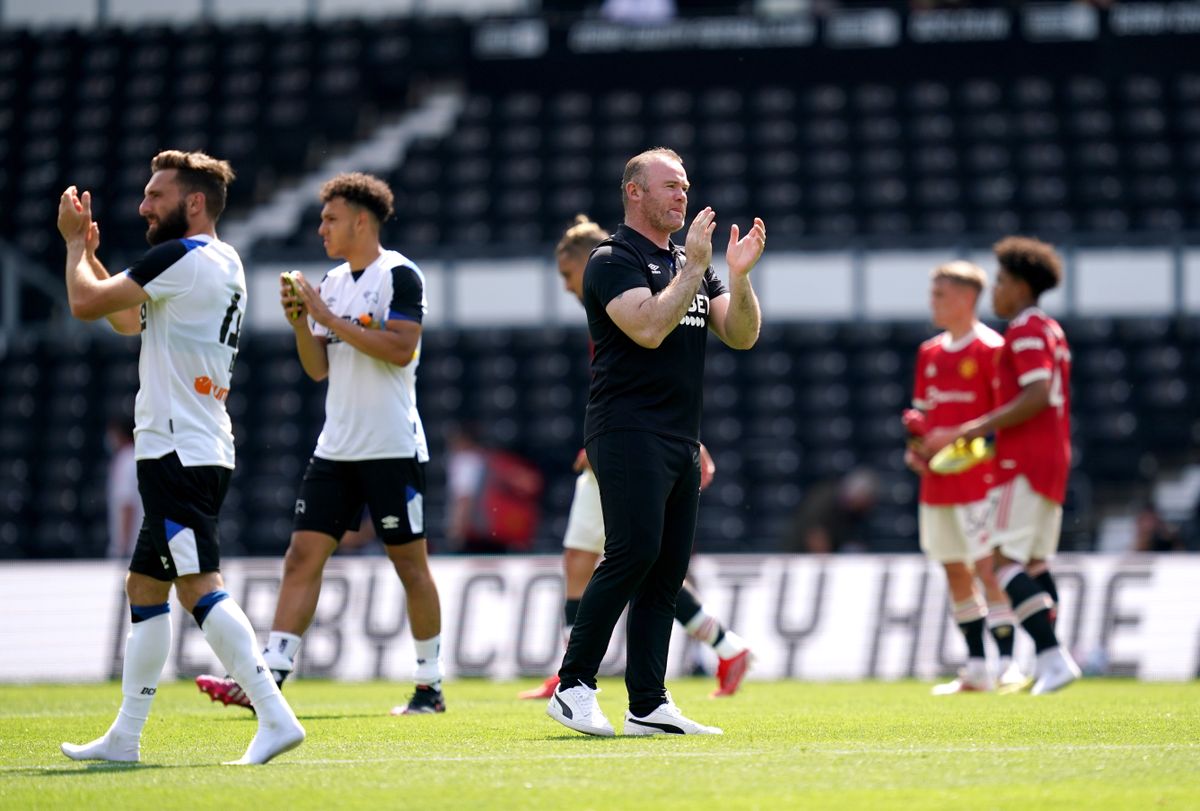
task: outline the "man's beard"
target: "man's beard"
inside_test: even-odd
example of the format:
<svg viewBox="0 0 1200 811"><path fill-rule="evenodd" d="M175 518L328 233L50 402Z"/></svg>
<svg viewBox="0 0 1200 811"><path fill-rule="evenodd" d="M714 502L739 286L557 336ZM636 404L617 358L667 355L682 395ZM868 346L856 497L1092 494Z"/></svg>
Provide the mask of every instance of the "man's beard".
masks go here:
<svg viewBox="0 0 1200 811"><path fill-rule="evenodd" d="M664 207L663 209L651 215L650 220L653 227L668 234L672 234L680 230L686 223L686 219L682 222L678 224L674 221L674 215L669 211L669 207Z"/></svg>
<svg viewBox="0 0 1200 811"><path fill-rule="evenodd" d="M181 201L178 207L155 224L151 224L146 231L146 239L150 245L158 245L171 240L183 238L187 233L188 227L185 203Z"/></svg>

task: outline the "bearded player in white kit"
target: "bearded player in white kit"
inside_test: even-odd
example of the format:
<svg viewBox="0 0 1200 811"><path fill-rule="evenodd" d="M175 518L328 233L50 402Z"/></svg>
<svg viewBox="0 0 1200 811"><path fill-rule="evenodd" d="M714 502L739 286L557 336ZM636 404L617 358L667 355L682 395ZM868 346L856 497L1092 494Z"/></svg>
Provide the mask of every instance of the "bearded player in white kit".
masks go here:
<svg viewBox="0 0 1200 811"><path fill-rule="evenodd" d="M215 225L225 205L227 187L235 175L229 164L199 152L160 152L151 162L152 175L138 213L148 221L147 239L154 247L123 273L111 277L96 256L100 228L92 221L91 194L69 186L60 199L57 225L67 245L66 280L71 314L84 321L106 318L119 333L142 335L135 415L135 457L145 516L131 560L126 585L131 614L122 673L122 703L116 720L102 737L85 744L62 743L61 749L70 759L133 762L140 760L140 740L173 639L168 599L173 584L179 601L195 618L212 650L250 695L258 711L258 730L242 758L229 765L262 764L302 743L306 734L269 674L248 618L224 589L219 567L217 518L235 464L231 422L225 408L246 298L245 273L235 249L217 239Z"/></svg>
<svg viewBox="0 0 1200 811"><path fill-rule="evenodd" d="M428 562L424 525L425 466L430 456L416 403L415 382L426 303L424 277L413 261L380 245L380 227L393 211L393 193L383 180L359 172L337 175L322 186L321 234L328 256L347 260L327 274L317 291L297 272L281 278L281 305L294 330L298 356L306 373L315 380L328 379L325 422L300 488L274 621L264 657L280 687L294 669L303 634L312 622L318 602L324 565L347 530L357 529L365 506L403 585L416 654L415 691L407 704L394 707L392 715L445 712L441 688L439 596ZM198 687L215 701L249 707L254 703L235 679L205 675L197 678Z"/></svg>

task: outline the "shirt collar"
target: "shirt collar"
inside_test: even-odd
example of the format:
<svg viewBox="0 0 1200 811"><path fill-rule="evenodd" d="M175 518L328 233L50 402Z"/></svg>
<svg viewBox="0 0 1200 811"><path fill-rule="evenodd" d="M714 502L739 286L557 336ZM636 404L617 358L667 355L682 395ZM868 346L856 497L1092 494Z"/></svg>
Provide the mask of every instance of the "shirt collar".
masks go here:
<svg viewBox="0 0 1200 811"><path fill-rule="evenodd" d="M673 254L677 247L674 242L669 240L667 249L660 247L639 232L623 223L618 226L617 233L620 236L626 241L645 251L656 252L669 253Z"/></svg>

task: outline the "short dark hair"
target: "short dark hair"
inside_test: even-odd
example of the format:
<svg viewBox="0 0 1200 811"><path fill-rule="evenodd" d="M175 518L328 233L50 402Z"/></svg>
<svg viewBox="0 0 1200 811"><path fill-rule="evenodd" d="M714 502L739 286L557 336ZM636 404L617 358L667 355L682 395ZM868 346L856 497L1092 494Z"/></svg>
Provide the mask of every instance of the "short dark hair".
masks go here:
<svg viewBox="0 0 1200 811"><path fill-rule="evenodd" d="M1062 262L1052 245L1032 237L1009 236L994 244L993 250L1000 267L1012 275L1023 280L1028 284L1035 299L1044 292L1059 286L1063 273Z"/></svg>
<svg viewBox="0 0 1200 811"><path fill-rule="evenodd" d="M655 147L632 157L627 163L624 170L621 185L622 201L626 206L628 202L626 188L630 182L634 182L645 189L644 175L646 167L653 158L664 157L677 161L682 167L683 160L678 153L668 147Z"/></svg>
<svg viewBox="0 0 1200 811"><path fill-rule="evenodd" d="M573 255L586 257L596 245L610 236L599 224L592 221L584 214L579 214L572 225L566 231L556 246L556 255Z"/></svg>
<svg viewBox="0 0 1200 811"><path fill-rule="evenodd" d="M322 186L319 196L322 203L327 203L335 197L342 197L347 203L364 208L372 214L380 225L393 214L394 196L388 184L380 178L365 173L355 172L340 174L330 179Z"/></svg>
<svg viewBox="0 0 1200 811"><path fill-rule="evenodd" d="M215 222L220 217L226 206L227 188L237 176L229 162L212 157L201 151L188 152L177 150L166 150L157 154L151 161L151 171L176 170L178 182L186 194L201 193L205 195L205 207L209 218Z"/></svg>

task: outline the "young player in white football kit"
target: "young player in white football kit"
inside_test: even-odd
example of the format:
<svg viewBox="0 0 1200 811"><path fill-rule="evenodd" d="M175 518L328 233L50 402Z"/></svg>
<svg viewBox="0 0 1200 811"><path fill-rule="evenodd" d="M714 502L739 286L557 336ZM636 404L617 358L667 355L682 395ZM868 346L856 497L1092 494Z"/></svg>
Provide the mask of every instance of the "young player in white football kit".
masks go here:
<svg viewBox="0 0 1200 811"><path fill-rule="evenodd" d="M605 534L599 486L585 454L581 450L574 463L578 475L563 543L564 549L563 561L565 578L564 638L569 638L583 592L604 552ZM711 647L718 656L717 687L713 697L733 695L739 687L752 661L752 654L747 644L734 632L725 628L716 618L706 612L692 588L685 582L677 597L675 617L692 638ZM555 249L559 272L567 292L582 300L584 271L591 249L609 236L600 226L583 215L578 215L575 222L565 233ZM560 682L556 674L547 678L540 686L520 693L518 697L526 699L549 698ZM713 479L715 465L707 450L700 445L700 489L704 490Z"/></svg>
<svg viewBox="0 0 1200 811"><path fill-rule="evenodd" d="M960 473L945 476L929 472L918 436L906 452L906 463L921 476L919 534L922 551L945 568L955 619L967 644L968 662L958 678L934 688L934 695L991 690L998 684L1007 690L1027 682L1012 660L1014 616L1004 591L995 580L987 527L992 466L988 460ZM986 273L971 262L955 261L936 267L931 274L930 306L933 324L945 331L923 343L918 351L912 400L927 428L957 424L989 412L994 403L993 384L996 354L1003 343L1002 337L975 317L978 298L986 284ZM998 679L988 670L984 645L985 624L990 626L999 651ZM976 586L976 574L983 582L987 596Z"/></svg>
<svg viewBox="0 0 1200 811"><path fill-rule="evenodd" d="M416 403L415 382L426 303L423 277L416 265L398 252L382 249L379 236L382 223L393 213L393 194L383 180L359 173L337 175L322 187L321 234L328 256L347 260L327 274L317 291L299 273L281 278L281 304L293 327L299 358L306 373L315 380L328 379L325 422L300 488L274 621L264 657L280 686L294 668L302 636L312 622L320 592L323 567L345 532L358 527L365 506L405 589L409 622L416 648L415 692L407 704L393 709L393 714L440 713L446 709L441 687L439 595L428 564L423 507L428 449ZM196 684L214 700L250 707L253 702L239 687L239 679L198 676Z"/></svg>
<svg viewBox="0 0 1200 811"><path fill-rule="evenodd" d="M248 618L224 590L219 568L217 518L234 466L234 443L226 405L247 293L242 263L233 248L217 239L215 229L233 173L228 163L197 152L165 151L155 157L139 213L148 221L147 240L155 247L123 273L111 278L95 255L100 229L92 222L90 193L67 188L60 201L57 224L67 244L66 282L72 314L85 321L106 317L120 333L142 335L135 417L135 455L145 516L126 579L132 621L123 663L122 702L118 716L104 736L87 744L61 744L63 753L75 760L139 761L141 737L172 642L168 597L173 584L180 603L193 614L213 651L258 707L258 730L242 758L232 765L260 764L302 743L305 733L268 672Z"/></svg>

